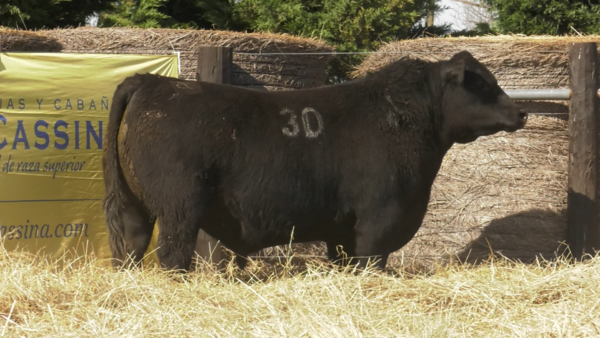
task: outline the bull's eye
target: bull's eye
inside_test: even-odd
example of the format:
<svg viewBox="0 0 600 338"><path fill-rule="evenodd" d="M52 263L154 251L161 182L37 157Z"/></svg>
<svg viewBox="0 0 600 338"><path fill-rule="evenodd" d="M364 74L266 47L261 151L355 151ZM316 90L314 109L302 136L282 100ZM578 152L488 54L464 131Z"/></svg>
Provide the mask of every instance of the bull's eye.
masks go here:
<svg viewBox="0 0 600 338"><path fill-rule="evenodd" d="M464 74L464 88L484 102L492 104L496 102L497 99L496 90L497 85L494 83L491 77L488 81L481 75L471 71L466 70Z"/></svg>

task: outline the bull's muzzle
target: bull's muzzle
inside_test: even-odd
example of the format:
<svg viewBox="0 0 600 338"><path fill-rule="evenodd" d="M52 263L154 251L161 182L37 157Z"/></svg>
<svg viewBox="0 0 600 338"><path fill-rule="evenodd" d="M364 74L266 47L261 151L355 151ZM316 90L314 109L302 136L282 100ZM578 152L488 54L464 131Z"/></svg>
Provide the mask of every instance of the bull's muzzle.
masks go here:
<svg viewBox="0 0 600 338"><path fill-rule="evenodd" d="M514 132L525 127L526 124L528 119L528 114L522 109L518 109L520 110L516 111L516 115L512 115L511 120L511 122L506 125L505 126L503 130L507 132ZM514 110L512 114L515 114Z"/></svg>
<svg viewBox="0 0 600 338"><path fill-rule="evenodd" d="M523 125L519 128L524 128L527 122L528 118L528 114L525 110L521 109L520 109L518 113L518 116L520 123Z"/></svg>

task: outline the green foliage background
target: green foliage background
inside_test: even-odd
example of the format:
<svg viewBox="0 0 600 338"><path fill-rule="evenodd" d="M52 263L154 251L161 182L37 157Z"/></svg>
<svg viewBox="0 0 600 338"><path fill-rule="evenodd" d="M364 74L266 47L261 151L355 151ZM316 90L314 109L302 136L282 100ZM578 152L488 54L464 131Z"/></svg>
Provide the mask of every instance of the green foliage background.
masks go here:
<svg viewBox="0 0 600 338"><path fill-rule="evenodd" d="M600 6L597 0L486 0L496 15L495 25L497 30L502 33L517 33L529 35L562 35L570 33L575 33L573 29L585 34L600 34Z"/></svg>
<svg viewBox="0 0 600 338"><path fill-rule="evenodd" d="M115 0L11 0L0 0L0 26L24 29L34 29L84 26L87 18L95 13L112 10Z"/></svg>

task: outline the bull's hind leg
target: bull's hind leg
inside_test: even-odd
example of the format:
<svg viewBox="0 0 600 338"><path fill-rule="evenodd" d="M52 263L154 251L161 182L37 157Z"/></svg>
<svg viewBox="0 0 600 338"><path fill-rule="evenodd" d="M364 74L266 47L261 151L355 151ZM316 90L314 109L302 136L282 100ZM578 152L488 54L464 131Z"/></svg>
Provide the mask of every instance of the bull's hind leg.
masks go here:
<svg viewBox="0 0 600 338"><path fill-rule="evenodd" d="M159 217L159 233L157 245L157 255L162 267L168 270L189 270L191 263L199 230L198 226L198 212L188 209L188 213L177 217L170 216L163 217Z"/></svg>
<svg viewBox="0 0 600 338"><path fill-rule="evenodd" d="M107 212L107 222L109 226L109 240L113 261L114 267L127 266L131 263L138 264L140 263L147 249L152 236L155 221L155 217L152 217L139 202L132 201L128 198L126 193L123 193L120 200L113 199L109 200L106 207L109 212Z"/></svg>
<svg viewBox="0 0 600 338"><path fill-rule="evenodd" d="M125 243L128 248L128 254L134 263L139 264L143 258L145 253L148 248L152 235L156 218L151 216L142 206L136 203L128 203L123 210L124 232Z"/></svg>
<svg viewBox="0 0 600 338"><path fill-rule="evenodd" d="M193 256L199 230L200 219L205 205L206 199L188 197L190 198L174 199L165 203L163 207L163 214L159 215L159 233L157 245L157 255L162 267L168 270L189 270Z"/></svg>

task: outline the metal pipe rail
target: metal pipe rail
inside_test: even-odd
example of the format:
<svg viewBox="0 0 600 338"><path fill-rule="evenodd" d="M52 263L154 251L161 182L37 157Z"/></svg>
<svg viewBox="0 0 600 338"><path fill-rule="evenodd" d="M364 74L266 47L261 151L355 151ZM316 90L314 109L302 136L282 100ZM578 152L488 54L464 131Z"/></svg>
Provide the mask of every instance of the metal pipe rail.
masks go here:
<svg viewBox="0 0 600 338"><path fill-rule="evenodd" d="M516 90L504 90L509 97L516 100L570 100L572 97L572 91L569 89L520 89ZM600 98L600 88L596 93L597 97Z"/></svg>

